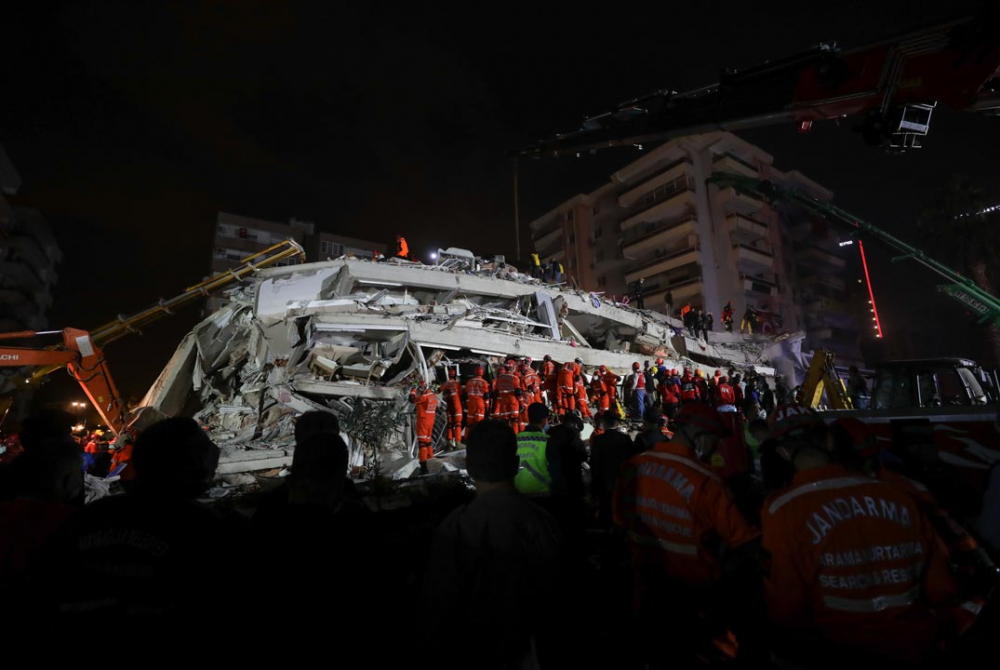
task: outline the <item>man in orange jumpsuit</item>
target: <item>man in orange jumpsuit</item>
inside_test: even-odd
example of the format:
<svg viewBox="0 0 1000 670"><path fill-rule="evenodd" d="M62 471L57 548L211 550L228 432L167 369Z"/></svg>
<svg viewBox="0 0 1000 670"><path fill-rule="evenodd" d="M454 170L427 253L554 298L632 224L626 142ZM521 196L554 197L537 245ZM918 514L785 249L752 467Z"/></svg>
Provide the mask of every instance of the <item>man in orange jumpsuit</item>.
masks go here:
<svg viewBox="0 0 1000 670"><path fill-rule="evenodd" d="M599 368L599 374L601 377L608 396L609 407L615 410L617 401L617 385L620 379L618 376L611 372L603 364Z"/></svg>
<svg viewBox="0 0 1000 670"><path fill-rule="evenodd" d="M545 355L543 359L542 376L544 383L544 388L546 392L548 402L553 410L556 408L556 403L557 393L556 395L557 384L556 365L550 355Z"/></svg>
<svg viewBox="0 0 1000 670"><path fill-rule="evenodd" d="M587 419L591 417L588 400L587 391L580 374L574 375L574 384L576 407L582 418Z"/></svg>
<svg viewBox="0 0 1000 670"><path fill-rule="evenodd" d="M418 445L418 457L421 469L424 474L428 473L427 461L434 457L432 442L432 437L438 404L438 399L435 393L428 386L426 381L421 380L417 388L410 392L409 401L415 405L416 417L416 430Z"/></svg>
<svg viewBox="0 0 1000 670"><path fill-rule="evenodd" d="M687 644L695 633L694 621L703 608L724 595L719 587L722 578L723 548L731 552L742 545L750 546L760 533L741 515L722 479L710 470L706 462L729 431L716 411L700 403L688 403L680 409L675 420L676 430L672 440L655 443L652 448L633 457L622 465L613 499L612 511L614 522L626 532L630 547L635 589L633 603L640 625L654 631L666 631L680 644Z"/></svg>
<svg viewBox="0 0 1000 670"><path fill-rule="evenodd" d="M408 245L405 239L402 235L397 235L397 253L396 255L397 257L409 260L409 252Z"/></svg>
<svg viewBox="0 0 1000 670"><path fill-rule="evenodd" d="M540 380L537 374L531 366L528 358L522 366L521 383L522 395L520 399L520 411L519 418L521 431L528 424L527 408L531 403L540 402Z"/></svg>
<svg viewBox="0 0 1000 670"><path fill-rule="evenodd" d="M508 361L494 383L494 395L496 399L496 404L493 417L507 422L515 432L518 432L519 416L519 408L518 399L521 394L519 382L513 372L513 361Z"/></svg>
<svg viewBox="0 0 1000 670"><path fill-rule="evenodd" d="M557 401L556 406L556 414L563 415L566 411L575 409L575 401L574 376L576 369L574 362L566 362L559 370L557 376L557 382L558 384L556 394Z"/></svg>
<svg viewBox="0 0 1000 670"><path fill-rule="evenodd" d="M943 637L938 610L948 611L958 591L949 569L944 546L915 498L884 482L859 475L834 462L827 444L827 427L812 409L791 405L777 407L769 419L777 455L789 462L795 472L791 484L765 501L761 516L765 601L771 623L779 629L777 655L787 661L822 658L828 662L862 657L880 665L916 664L926 662Z"/></svg>
<svg viewBox="0 0 1000 670"><path fill-rule="evenodd" d="M457 372L455 368L450 368L448 374L449 380L442 385L440 389L444 400L447 417L447 438L452 449L456 448L457 444L462 438L462 425L463 415L461 395L462 389L461 385L457 380Z"/></svg>
<svg viewBox="0 0 1000 670"><path fill-rule="evenodd" d="M485 419L485 399L489 393L489 385L482 376L484 371L482 366L476 367L475 376L467 381L465 385L466 407L466 431L470 430L475 424Z"/></svg>
<svg viewBox="0 0 1000 670"><path fill-rule="evenodd" d="M609 404L609 398L602 378L600 374L594 374L591 379L591 388L594 400L597 405L598 410L601 412L607 411Z"/></svg>

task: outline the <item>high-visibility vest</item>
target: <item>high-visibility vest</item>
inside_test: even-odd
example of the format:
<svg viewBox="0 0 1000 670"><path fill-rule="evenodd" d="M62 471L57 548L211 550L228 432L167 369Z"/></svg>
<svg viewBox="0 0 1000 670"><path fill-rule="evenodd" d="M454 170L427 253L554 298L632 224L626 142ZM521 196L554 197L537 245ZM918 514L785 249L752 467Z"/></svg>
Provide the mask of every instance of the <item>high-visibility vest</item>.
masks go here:
<svg viewBox="0 0 1000 670"><path fill-rule="evenodd" d="M530 256L533 266L538 267L540 266L540 262L539 255L536 253Z"/></svg>
<svg viewBox="0 0 1000 670"><path fill-rule="evenodd" d="M544 432L536 431L522 431L517 436L518 449L517 454L520 461L519 471L515 479L515 485L518 491L525 494L548 494L551 490L551 477L546 456L546 451L548 436Z"/></svg>

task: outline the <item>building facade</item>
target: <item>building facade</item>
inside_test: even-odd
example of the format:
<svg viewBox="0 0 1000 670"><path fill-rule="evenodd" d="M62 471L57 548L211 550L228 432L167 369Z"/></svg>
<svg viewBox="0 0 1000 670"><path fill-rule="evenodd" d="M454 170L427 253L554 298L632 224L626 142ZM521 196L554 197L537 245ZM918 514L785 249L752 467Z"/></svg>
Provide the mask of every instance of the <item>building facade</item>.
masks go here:
<svg viewBox="0 0 1000 670"><path fill-rule="evenodd" d="M609 182L591 193L577 195L531 223L533 245L543 262L560 260L571 280L584 290L631 298L633 284L643 278L645 308L664 312L666 291L671 291L675 310L687 303L711 313L720 329L722 308L731 300L737 325L746 307L758 309L764 333L806 331L808 348L829 348L852 360L859 356L857 320L847 281L851 248L840 247L836 231L825 230L803 212L779 210L749 195L705 182L716 170L769 180L804 191L820 199L832 199L831 192L796 171L782 172L773 167L773 156L729 133L715 132L673 139L614 173Z"/></svg>
<svg viewBox="0 0 1000 670"><path fill-rule="evenodd" d="M385 244L347 237L317 230L315 223L302 221L292 218L287 224L222 212L218 212L214 240L214 248L211 265L211 274L216 274L237 267L242 259L266 249L287 239L293 239L303 247L309 262L335 258L348 253L361 257L371 257L374 251L385 253ZM209 296L206 306L208 312L215 311L225 303L225 297L221 295ZM287 259L277 265L288 265L298 263L298 259Z"/></svg>

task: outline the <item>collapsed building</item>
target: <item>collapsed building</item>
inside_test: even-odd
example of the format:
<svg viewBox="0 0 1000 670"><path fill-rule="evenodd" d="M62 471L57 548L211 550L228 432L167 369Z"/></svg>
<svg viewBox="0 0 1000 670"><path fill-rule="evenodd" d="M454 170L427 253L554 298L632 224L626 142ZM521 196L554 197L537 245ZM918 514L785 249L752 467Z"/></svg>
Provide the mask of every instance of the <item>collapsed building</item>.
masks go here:
<svg viewBox="0 0 1000 670"><path fill-rule="evenodd" d="M442 250L439 265L429 266L393 259L382 263L351 258L262 270L248 284L228 292L228 303L199 324L185 337L137 410L139 427L164 416L193 415L221 448L221 475L280 467L291 463L295 416L310 410L331 411L344 419L372 407L391 408L392 426L374 446L346 427L353 468L365 468L376 458L394 478L406 477L415 470L415 439L407 393L418 380L445 381L445 365L459 365L464 376L481 363L489 372L511 355L541 361L546 354L558 362L582 359L586 374L603 365L624 376L635 362L662 357L668 367L702 369L708 376L718 369L753 370L764 376L775 376L774 360L802 364L796 348L802 337L746 338L738 334L712 332L710 342L689 335L677 320L652 311L641 311L607 301L602 295L541 284L498 259L486 263L465 250ZM434 431L436 441L445 433L443 410Z"/></svg>

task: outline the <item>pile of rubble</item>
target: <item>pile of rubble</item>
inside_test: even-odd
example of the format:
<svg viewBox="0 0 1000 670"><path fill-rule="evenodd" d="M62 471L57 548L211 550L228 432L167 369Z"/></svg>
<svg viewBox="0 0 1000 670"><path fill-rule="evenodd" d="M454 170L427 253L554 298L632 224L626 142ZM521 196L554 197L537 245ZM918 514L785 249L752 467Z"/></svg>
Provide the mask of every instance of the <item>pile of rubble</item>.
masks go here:
<svg viewBox="0 0 1000 670"><path fill-rule="evenodd" d="M747 339L737 335L712 332L711 344L683 333L679 322L659 314L615 305L595 294L541 284L501 262L485 263L468 252L449 250L435 267L400 261L374 262L350 258L263 270L248 285L229 293L229 304L202 322L187 335L140 405L140 425L165 415L190 415L203 424L223 451L220 473L234 473L280 467L291 462L295 416L310 410L333 411L345 419L374 403L389 403L399 418L381 446L383 462L399 477L410 471L414 438L407 392L417 380L443 380L443 363L499 364L508 354L540 361L546 354L558 362L581 358L587 371L602 365L624 375L635 361L663 357L669 366L700 368L709 373L720 367L755 368L759 374L774 375L770 362L797 340ZM372 454L346 429L355 468L370 465Z"/></svg>

